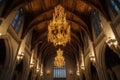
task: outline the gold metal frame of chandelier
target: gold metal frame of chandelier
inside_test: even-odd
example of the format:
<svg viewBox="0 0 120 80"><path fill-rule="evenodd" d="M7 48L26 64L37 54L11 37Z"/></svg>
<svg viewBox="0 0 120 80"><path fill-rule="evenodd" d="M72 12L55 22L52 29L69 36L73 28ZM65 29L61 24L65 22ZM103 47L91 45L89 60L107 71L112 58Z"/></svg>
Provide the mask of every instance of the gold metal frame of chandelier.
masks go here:
<svg viewBox="0 0 120 80"><path fill-rule="evenodd" d="M58 67L61 67L65 65L65 61L63 55L63 51L60 49L58 49L57 52L57 56L55 58L54 65Z"/></svg>
<svg viewBox="0 0 120 80"><path fill-rule="evenodd" d="M68 23L66 19L66 15L64 11L64 9L61 5L57 5L59 6L55 7L55 13L53 13L53 20L49 22L51 23L48 25L48 41L53 43L54 45L55 46L60 45L65 46L67 42L70 42L70 25L69 27Z"/></svg>

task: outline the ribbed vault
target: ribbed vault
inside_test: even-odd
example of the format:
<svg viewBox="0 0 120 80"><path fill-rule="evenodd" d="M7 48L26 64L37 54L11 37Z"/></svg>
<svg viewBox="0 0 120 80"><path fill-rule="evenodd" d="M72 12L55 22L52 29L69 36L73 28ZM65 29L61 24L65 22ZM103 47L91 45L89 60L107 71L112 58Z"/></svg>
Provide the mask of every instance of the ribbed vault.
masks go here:
<svg viewBox="0 0 120 80"><path fill-rule="evenodd" d="M42 61L43 61L48 58L52 55L56 54L56 49L57 51L58 47L54 47L52 43L48 43L47 38L47 32L48 32L47 28L50 21L51 20L52 20L54 9L54 7L60 4L61 5L65 8L65 11L67 15L67 20L68 22L71 26L71 42L66 45L66 47L59 46L64 50L65 55L67 55L72 58L76 63L76 59L78 59L79 55L79 47L82 51L83 49L83 37L81 33L84 32L87 34L91 41L92 39L92 34L90 20L90 16L91 12L95 9L97 10L103 15L107 18L108 18L106 12L102 10L104 10L101 6L103 1L101 0L12 0L10 1L14 3L7 5L11 7L7 8L9 9L5 11L7 13L4 15L5 17L8 13L7 12L13 11L12 10L17 8L18 7L23 7L25 12L25 21L22 37L23 39L27 33L27 32L31 31L33 32L32 39L32 49L36 47L34 46L38 46L38 56L41 56ZM15 6L16 8L14 8Z"/></svg>

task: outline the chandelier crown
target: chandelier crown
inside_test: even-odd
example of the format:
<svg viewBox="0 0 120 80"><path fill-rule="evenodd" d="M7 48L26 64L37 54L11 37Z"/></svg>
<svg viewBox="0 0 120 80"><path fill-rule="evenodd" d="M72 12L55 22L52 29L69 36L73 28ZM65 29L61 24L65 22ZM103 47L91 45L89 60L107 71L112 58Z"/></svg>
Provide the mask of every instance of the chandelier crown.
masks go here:
<svg viewBox="0 0 120 80"><path fill-rule="evenodd" d="M70 42L70 27L67 22L66 17L66 13L65 15L64 9L61 5L57 5L59 6L55 7L55 12L53 14L53 20L49 22L51 23L48 25L48 41L53 43L55 46L60 45L61 45L65 46L67 42Z"/></svg>
<svg viewBox="0 0 120 80"><path fill-rule="evenodd" d="M57 55L62 56L63 55L63 51L59 48L57 52Z"/></svg>

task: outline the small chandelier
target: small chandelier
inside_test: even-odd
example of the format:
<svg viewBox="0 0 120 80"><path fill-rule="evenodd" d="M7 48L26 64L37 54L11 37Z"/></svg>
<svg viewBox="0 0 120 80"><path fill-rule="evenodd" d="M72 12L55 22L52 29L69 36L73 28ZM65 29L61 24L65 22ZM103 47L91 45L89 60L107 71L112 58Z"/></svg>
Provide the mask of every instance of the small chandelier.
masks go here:
<svg viewBox="0 0 120 80"><path fill-rule="evenodd" d="M60 49L58 49L57 52L57 56L55 58L54 65L58 67L61 67L65 65L65 63L63 55L63 51Z"/></svg>
<svg viewBox="0 0 120 80"><path fill-rule="evenodd" d="M53 46L61 45L65 46L67 42L70 42L70 27L67 22L66 18L66 14L64 13L64 9L61 5L57 5L59 6L55 7L55 12L53 14L53 20L49 22L51 23L48 25L48 41L53 43L55 45Z"/></svg>

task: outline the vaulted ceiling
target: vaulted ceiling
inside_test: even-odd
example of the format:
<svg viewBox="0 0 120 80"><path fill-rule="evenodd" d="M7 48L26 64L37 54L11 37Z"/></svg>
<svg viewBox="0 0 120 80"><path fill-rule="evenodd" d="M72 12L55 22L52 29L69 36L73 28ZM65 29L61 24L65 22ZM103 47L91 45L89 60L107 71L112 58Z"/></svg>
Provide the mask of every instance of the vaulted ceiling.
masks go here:
<svg viewBox="0 0 120 80"><path fill-rule="evenodd" d="M51 54L55 54L58 48L53 46L53 44L48 42L47 39L47 30L50 20L52 20L54 10L54 6L55 7L60 4L61 5L65 8L65 11L67 15L67 20L68 22L71 26L71 42L66 45L66 47L61 47L64 51L65 55L66 55L70 56L74 61L79 55L79 47L82 51L83 47L83 37L81 34L84 30L92 41L92 33L91 29L90 16L91 12L95 9L99 11L102 15L106 17L106 19L109 19L107 15L107 12L102 8L105 7L101 4L105 2L102 0L10 0L14 2L8 5L9 6L10 6L6 12L10 12L11 11L16 7L20 6L24 8L25 12L25 21L22 38L26 35L27 32L33 30L32 44L32 48L34 48L37 44L38 46L39 55L42 55L43 59L46 58L48 58Z"/></svg>

